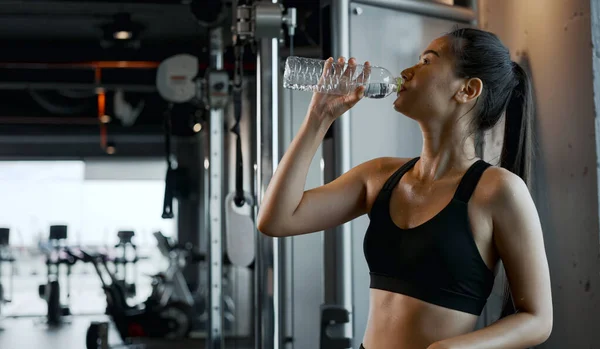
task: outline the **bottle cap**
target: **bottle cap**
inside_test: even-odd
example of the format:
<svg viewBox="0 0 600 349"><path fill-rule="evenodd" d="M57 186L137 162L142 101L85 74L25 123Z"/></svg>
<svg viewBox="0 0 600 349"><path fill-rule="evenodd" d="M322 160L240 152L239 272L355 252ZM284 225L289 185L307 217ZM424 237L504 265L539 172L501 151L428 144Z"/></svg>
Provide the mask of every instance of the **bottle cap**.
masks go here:
<svg viewBox="0 0 600 349"><path fill-rule="evenodd" d="M401 77L397 77L396 79L396 83L399 88L403 83L403 78Z"/></svg>

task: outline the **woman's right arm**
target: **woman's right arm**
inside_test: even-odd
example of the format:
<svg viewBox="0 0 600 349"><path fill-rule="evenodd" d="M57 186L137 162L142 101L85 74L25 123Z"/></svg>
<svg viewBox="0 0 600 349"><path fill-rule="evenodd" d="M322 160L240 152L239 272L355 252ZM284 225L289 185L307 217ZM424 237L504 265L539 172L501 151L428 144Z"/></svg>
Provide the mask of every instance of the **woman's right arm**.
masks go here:
<svg viewBox="0 0 600 349"><path fill-rule="evenodd" d="M361 87L349 95L343 96L334 96L315 93L302 126L283 157L266 190L258 215L258 230L269 236L280 237L304 234L332 228L366 213L366 175L372 162L367 162L352 169L335 180L323 186L306 191L304 189L310 164L328 129L335 119L355 105L362 97L364 89ZM355 63L352 58L349 63L351 68Z"/></svg>
<svg viewBox="0 0 600 349"><path fill-rule="evenodd" d="M309 167L318 147L322 140L327 129L323 126L310 122L308 117L293 142L281 161L267 189L258 214L258 230L269 236L280 237L298 235L329 229L362 215L366 212L366 190L365 169L368 163L357 166L328 184L306 191L304 190Z"/></svg>

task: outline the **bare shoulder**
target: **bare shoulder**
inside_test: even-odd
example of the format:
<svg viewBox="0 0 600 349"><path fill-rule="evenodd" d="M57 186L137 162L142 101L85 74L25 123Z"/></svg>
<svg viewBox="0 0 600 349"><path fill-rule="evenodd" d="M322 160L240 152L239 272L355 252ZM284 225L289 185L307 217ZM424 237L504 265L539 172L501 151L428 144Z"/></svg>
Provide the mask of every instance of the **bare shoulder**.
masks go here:
<svg viewBox="0 0 600 349"><path fill-rule="evenodd" d="M362 171L368 183L377 182L383 181L384 182L397 170L412 159L408 158L384 157L380 157L367 161L360 165L364 167ZM383 183L380 185L383 186Z"/></svg>
<svg viewBox="0 0 600 349"><path fill-rule="evenodd" d="M363 168L362 172L366 187L366 196L368 213L369 212L377 196L386 182L392 174L409 161L412 159L410 158L380 157L368 161L362 164Z"/></svg>
<svg viewBox="0 0 600 349"><path fill-rule="evenodd" d="M523 200L530 201L531 197L528 187L522 178L508 170L497 166L492 166L485 171L482 176L476 192L477 197L485 203L486 205L494 210L504 209Z"/></svg>

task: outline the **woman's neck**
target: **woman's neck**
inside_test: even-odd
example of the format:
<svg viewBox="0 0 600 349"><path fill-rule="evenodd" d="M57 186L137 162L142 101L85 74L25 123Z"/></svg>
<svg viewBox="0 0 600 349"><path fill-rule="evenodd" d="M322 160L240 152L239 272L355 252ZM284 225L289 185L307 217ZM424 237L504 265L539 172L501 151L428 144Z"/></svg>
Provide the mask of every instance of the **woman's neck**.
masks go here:
<svg viewBox="0 0 600 349"><path fill-rule="evenodd" d="M468 135L464 130L469 129L464 126L456 123L452 125L441 125L437 126L425 125L421 125L424 141L421 156L417 168L417 175L422 181L432 182L444 177L459 173L462 174L477 158L475 147L474 135Z"/></svg>

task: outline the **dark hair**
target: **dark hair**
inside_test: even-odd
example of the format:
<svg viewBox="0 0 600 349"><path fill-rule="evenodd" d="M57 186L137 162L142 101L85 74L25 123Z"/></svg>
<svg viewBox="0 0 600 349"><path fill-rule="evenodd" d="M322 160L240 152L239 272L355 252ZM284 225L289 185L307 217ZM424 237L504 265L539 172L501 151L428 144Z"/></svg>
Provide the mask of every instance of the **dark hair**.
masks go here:
<svg viewBox="0 0 600 349"><path fill-rule="evenodd" d="M483 90L476 103L474 123L475 130L481 132L493 128L504 114L505 120L504 141L500 161L500 166L518 175L530 186L533 151L532 147L533 143L532 131L533 123L533 99L531 81L526 71L517 63L512 61L508 50L496 35L492 33L472 28L458 28L447 34L451 41L451 46L455 60L455 71L458 76L465 78L480 78L483 83ZM501 314L501 318L516 312L509 287L506 282L504 302Z"/></svg>

